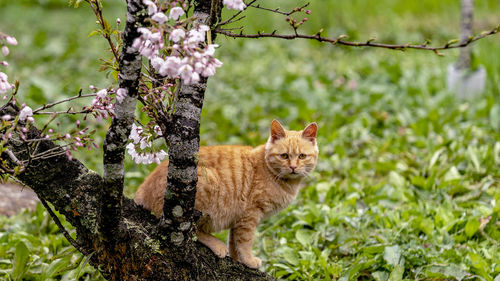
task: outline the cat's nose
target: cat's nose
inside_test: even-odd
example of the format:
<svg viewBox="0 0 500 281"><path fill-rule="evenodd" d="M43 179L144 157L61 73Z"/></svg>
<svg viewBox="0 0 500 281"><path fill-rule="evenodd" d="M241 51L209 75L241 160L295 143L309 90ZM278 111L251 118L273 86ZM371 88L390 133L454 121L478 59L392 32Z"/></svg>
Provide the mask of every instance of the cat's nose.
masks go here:
<svg viewBox="0 0 500 281"><path fill-rule="evenodd" d="M290 166L290 168L292 171L293 173L294 171L297 167L295 166Z"/></svg>

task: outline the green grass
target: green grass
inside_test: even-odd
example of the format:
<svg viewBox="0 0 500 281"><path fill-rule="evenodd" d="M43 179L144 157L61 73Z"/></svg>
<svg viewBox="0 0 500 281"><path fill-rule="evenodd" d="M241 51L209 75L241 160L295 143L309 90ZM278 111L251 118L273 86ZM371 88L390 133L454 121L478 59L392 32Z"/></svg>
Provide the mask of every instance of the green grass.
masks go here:
<svg viewBox="0 0 500 281"><path fill-rule="evenodd" d="M294 204L260 225L254 251L264 262L264 270L279 279L303 280L500 280L500 182L500 102L500 40L498 36L482 40L474 45L475 58L488 72L486 90L481 96L459 101L445 89L446 67L456 60L458 51L447 51L444 58L429 52L345 48L305 41L251 40L233 40L220 36L217 40L221 47L216 54L224 64L210 80L203 111L201 133L202 144L232 143L258 145L266 140L271 119L277 118L292 129L299 129L312 120L318 122L320 154L318 166ZM53 3L36 6L30 1L13 4L0 1L2 25L22 34L19 47L11 49L9 76L20 80L24 85L21 92L33 106L58 97L71 95L90 84L105 86L109 81L97 70L104 43L100 38L86 38L94 24L91 12L85 6L77 10ZM456 1L360 1L317 1L312 3L310 20L303 32L313 33L323 26L330 37L346 33L354 40L364 40L374 35L381 41L397 43L420 42L428 38L437 44L457 37L459 8ZM44 212L40 209L33 214L23 213L13 218L0 218L0 275L11 276L19 240L30 247L26 273L27 280L41 280L40 270L66 258L52 258L58 253L69 250L68 244L47 218L45 228L38 222ZM498 24L499 1L477 1L477 32ZM138 166L129 161L127 165L127 194L131 195L143 178L154 166ZM50 53L51 48L39 49L36 34L45 32L47 39L60 36L59 42L72 42L64 53ZM286 30L281 17L259 17L259 21L247 17L248 32L265 29L271 24L282 24L279 30ZM53 20L39 24L31 16L26 24L32 31L28 32L16 19L22 11L40 17L51 15ZM100 154L81 154L81 159L93 169L100 170ZM30 90L37 77L42 77L53 89ZM289 1L264 1L268 7L293 7ZM70 265L83 266L83 261L71 251ZM53 275L57 280L76 273L74 269ZM96 276L87 266L81 275L90 280ZM67 19L67 27L56 23L58 18ZM120 14L118 7L113 9L111 19ZM56 246L47 246L44 241L56 241Z"/></svg>

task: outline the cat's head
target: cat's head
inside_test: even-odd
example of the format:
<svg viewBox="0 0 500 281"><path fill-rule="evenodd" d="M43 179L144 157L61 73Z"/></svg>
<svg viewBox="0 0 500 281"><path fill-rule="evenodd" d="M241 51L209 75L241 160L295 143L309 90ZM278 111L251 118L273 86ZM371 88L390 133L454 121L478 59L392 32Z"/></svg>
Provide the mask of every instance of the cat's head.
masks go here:
<svg viewBox="0 0 500 281"><path fill-rule="evenodd" d="M265 147L265 156L266 164L277 177L284 179L299 179L308 175L314 168L316 164L318 156L318 148L316 139L318 127L316 123L312 123L306 126L304 130L300 131L285 130L281 124L277 120L273 120L271 127L271 133Z"/></svg>

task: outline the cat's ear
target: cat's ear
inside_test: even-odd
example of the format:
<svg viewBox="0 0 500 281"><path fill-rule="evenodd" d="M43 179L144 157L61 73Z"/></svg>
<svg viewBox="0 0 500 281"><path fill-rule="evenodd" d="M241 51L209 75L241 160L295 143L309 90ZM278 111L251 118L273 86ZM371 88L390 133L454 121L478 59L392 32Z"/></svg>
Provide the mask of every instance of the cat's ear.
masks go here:
<svg viewBox="0 0 500 281"><path fill-rule="evenodd" d="M314 143L316 142L317 131L318 127L316 123L314 122L310 124L303 130L302 135L302 137Z"/></svg>
<svg viewBox="0 0 500 281"><path fill-rule="evenodd" d="M273 142L286 136L286 133L283 127L278 120L273 120L271 124L271 141Z"/></svg>

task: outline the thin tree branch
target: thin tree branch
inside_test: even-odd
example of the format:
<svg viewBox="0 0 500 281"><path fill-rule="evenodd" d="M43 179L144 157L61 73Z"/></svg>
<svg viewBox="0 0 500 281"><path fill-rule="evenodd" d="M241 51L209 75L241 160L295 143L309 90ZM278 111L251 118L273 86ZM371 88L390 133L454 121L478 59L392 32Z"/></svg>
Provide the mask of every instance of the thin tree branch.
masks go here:
<svg viewBox="0 0 500 281"><path fill-rule="evenodd" d="M295 8L292 10L288 12L286 12L280 11L280 7L273 9L263 7L258 4L256 5L252 5L253 1L252 3L249 3L248 6L259 9L275 13L287 16L289 16L300 11L308 6L309 6L310 3L309 2L300 7Z"/></svg>
<svg viewBox="0 0 500 281"><path fill-rule="evenodd" d="M224 21L219 23L216 27L217 28L224 25L229 24L236 21L240 20L245 17L244 16L236 20L233 20L237 17L243 12L250 6L258 0L252 0L252 1L248 3L244 9L237 12L231 16L231 17Z"/></svg>
<svg viewBox="0 0 500 281"><path fill-rule="evenodd" d="M56 210L65 216L68 221L76 228L81 247L85 248L84 252L92 251L92 243L97 237L98 229L96 217L98 216L100 194L102 179L94 172L89 170L79 162L75 160L69 160L62 147L56 145L50 140L40 140L34 151L27 151L26 142L33 139L42 139L41 134L42 132L33 126L29 126L29 131L25 133L26 141L22 139L16 129L5 145L7 149L5 153L0 156L7 161L7 165L12 168L29 162L16 177L24 184L32 188L37 194L39 198L43 198L51 202ZM20 109L9 103L0 108L0 115L17 115ZM49 159L31 158L29 153L42 154L48 151L57 154Z"/></svg>
<svg viewBox="0 0 500 281"><path fill-rule="evenodd" d="M60 111L46 112L42 112L32 113L35 115L56 115L65 114L72 115L83 114L87 114L91 112L90 110L81 110L83 111ZM68 109L70 110L72 108Z"/></svg>
<svg viewBox="0 0 500 281"><path fill-rule="evenodd" d="M123 32L123 48L119 60L120 67L119 82L119 87L125 90L127 94L122 101L115 104L115 116L110 127L107 132L103 148L104 152L103 162L105 187L103 197L103 206L101 223L100 227L104 233L104 237L110 240L115 239L121 217L121 206L123 194L124 172L124 158L125 148L134 119L138 89L142 64L142 58L137 49L132 47L133 41L141 35L137 29L144 21L145 13L140 13L145 9L142 0L129 0L127 3L127 20L125 28Z"/></svg>
<svg viewBox="0 0 500 281"><path fill-rule="evenodd" d="M72 246L85 255L89 255L91 253L87 249L83 247L74 239L71 236L68 232L64 227L57 216L52 210L52 208L51 208L43 197L39 196L39 199L42 204L48 212L51 217L63 234L64 236Z"/></svg>
<svg viewBox="0 0 500 281"><path fill-rule="evenodd" d="M107 25L102 13L102 7L100 3L100 1L94 1L86 0L96 16L97 19L102 28L102 32L103 36L108 42L116 61L119 61L119 57L118 50L115 46L112 40L110 35L107 31L109 24Z"/></svg>
<svg viewBox="0 0 500 281"><path fill-rule="evenodd" d="M445 45L432 47L433 46L427 46L427 42L419 45L407 43L405 44L390 44L373 42L373 38L364 42L345 41L346 35L342 35L335 38L330 38L321 36L319 31L316 35L309 35L297 33L295 34L279 34L275 32L269 33L246 34L240 33L235 33L222 29L215 29L215 32L229 37L238 38L274 38L290 40L297 39L304 39L315 40L321 42L327 42L333 44L357 47L368 47L383 48L399 50L414 49L435 51L434 52L440 56L439 50L443 50L457 48L461 48L469 45L474 42L486 37L496 34L500 31L500 26L499 26L489 31L486 31L478 35L469 37L469 39L463 42L451 41Z"/></svg>
<svg viewBox="0 0 500 281"><path fill-rule="evenodd" d="M80 90L78 94L79 95L74 96L64 99L57 101L52 103L46 104L34 110L33 109L33 114L35 114L40 111L46 109L47 109L59 104L70 101L80 98L90 97L94 97L97 95L95 94L83 94L82 96L82 90Z"/></svg>

